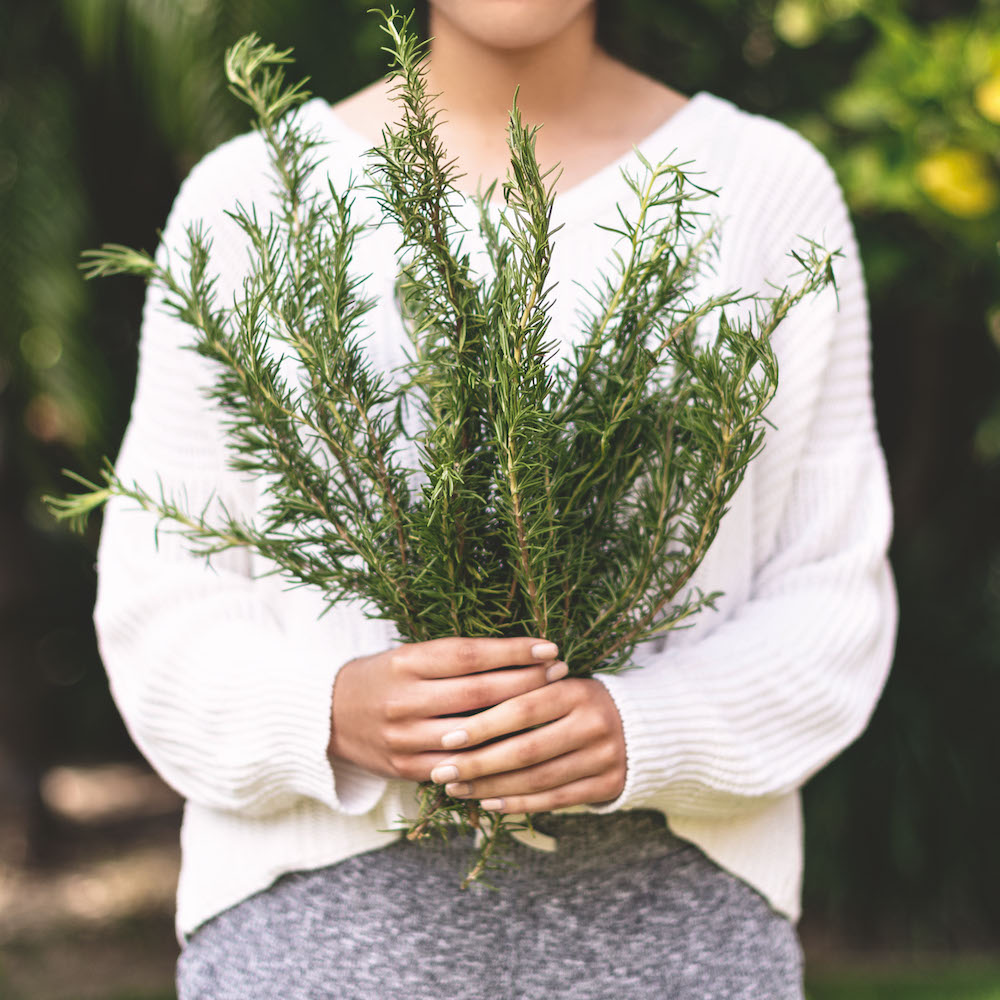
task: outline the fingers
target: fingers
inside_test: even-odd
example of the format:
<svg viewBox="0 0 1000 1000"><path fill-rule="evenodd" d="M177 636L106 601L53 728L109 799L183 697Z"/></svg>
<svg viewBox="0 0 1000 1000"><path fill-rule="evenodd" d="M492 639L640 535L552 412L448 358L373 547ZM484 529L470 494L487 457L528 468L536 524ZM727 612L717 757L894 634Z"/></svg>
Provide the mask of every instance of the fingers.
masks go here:
<svg viewBox="0 0 1000 1000"><path fill-rule="evenodd" d="M551 682L566 677L569 668L559 661L547 661L537 666L496 670L455 678L443 678L418 688L415 714L430 717L453 715L494 707L506 701L544 687ZM455 727L446 725L441 735Z"/></svg>
<svg viewBox="0 0 1000 1000"><path fill-rule="evenodd" d="M453 723L442 734L438 747L457 749L476 746L497 738L520 732L561 717L573 708L572 689L566 685L550 688L539 686L503 700L488 702L492 707L476 715L466 718L449 720Z"/></svg>
<svg viewBox="0 0 1000 1000"><path fill-rule="evenodd" d="M534 638L448 638L426 642L415 642L349 661L339 669L332 697L328 754L354 763L375 773L415 780L426 781L433 766L454 752L441 739L461 724L461 716L525 695L567 675L568 668L554 659L558 652L555 644Z"/></svg>
<svg viewBox="0 0 1000 1000"><path fill-rule="evenodd" d="M394 753L419 753L423 751L440 751L438 756L443 759L455 748L483 742L490 737L480 736L486 727L479 720L482 716L460 717L456 713L495 705L519 698L566 676L569 670L565 663L552 663L469 678L438 681L434 684L433 698L422 710L418 703L414 709L408 705L395 721L388 722L385 727L385 743ZM515 708L494 715L489 728L504 736L555 718L563 711L556 700L551 711L541 702L528 714ZM431 718L432 712L440 712L448 718ZM466 727L478 735L470 740Z"/></svg>
<svg viewBox="0 0 1000 1000"><path fill-rule="evenodd" d="M390 755L389 760L391 771L391 776L417 782L427 782L431 772L447 755L439 751L437 752L409 753L394 753Z"/></svg>
<svg viewBox="0 0 1000 1000"><path fill-rule="evenodd" d="M581 779L543 792L481 800L480 805L486 811L504 813L539 813L587 803L611 802L621 794L621 786L616 787L603 776L597 776Z"/></svg>
<svg viewBox="0 0 1000 1000"><path fill-rule="evenodd" d="M598 756L588 750L575 750L568 753L516 771L485 776L474 781L456 781L447 783L445 787L446 792L456 798L471 798L484 799L531 794L549 790L579 780L595 776L602 769Z"/></svg>
<svg viewBox="0 0 1000 1000"><path fill-rule="evenodd" d="M559 650L555 644L542 639L526 637L504 638L475 638L448 637L424 642L404 644L393 652L394 664L399 668L429 678L455 677L512 666L528 665L555 659Z"/></svg>
<svg viewBox="0 0 1000 1000"><path fill-rule="evenodd" d="M414 701L386 707L386 720L383 725L384 742L392 751L412 753L443 749L447 753L470 742L462 727L468 725L467 718L460 714L521 697L565 676L568 670L565 664L557 663L503 672L495 677L491 675L475 676L467 681L456 679L436 682L432 694L421 692ZM515 732L528 726L517 724L518 713L508 713L512 720L506 733Z"/></svg>
<svg viewBox="0 0 1000 1000"><path fill-rule="evenodd" d="M466 739L471 747L440 760L431 770L431 778L456 797L480 799L485 809L506 812L535 812L588 802L610 801L620 794L626 778L626 752L620 717L605 688L593 680L569 679L545 689L532 692L461 721L464 725L441 738L443 748ZM496 742L484 742L512 732L516 733Z"/></svg>
<svg viewBox="0 0 1000 1000"><path fill-rule="evenodd" d="M472 747L558 719L567 714L580 704L581 689L579 681L567 681L557 687L536 689L505 700L484 712L460 720L447 732L442 735L442 742L437 745L451 750ZM586 742L602 730L595 728L591 734L584 727L580 732L581 741ZM465 759L476 759L477 754L466 754Z"/></svg>
<svg viewBox="0 0 1000 1000"><path fill-rule="evenodd" d="M484 775L494 775L525 768L562 755L580 747L583 742L574 722L563 717L538 728L509 737L501 741L454 757L438 765L431 773L431 780L441 784L457 781L469 782Z"/></svg>

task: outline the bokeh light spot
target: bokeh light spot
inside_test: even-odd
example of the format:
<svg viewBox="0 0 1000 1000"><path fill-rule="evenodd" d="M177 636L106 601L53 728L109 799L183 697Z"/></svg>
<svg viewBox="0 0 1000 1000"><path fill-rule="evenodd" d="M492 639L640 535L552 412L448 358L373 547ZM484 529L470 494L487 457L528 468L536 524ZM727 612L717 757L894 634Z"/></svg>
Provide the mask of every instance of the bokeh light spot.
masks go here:
<svg viewBox="0 0 1000 1000"><path fill-rule="evenodd" d="M60 334L56 331L46 327L33 327L22 334L20 341L20 350L25 361L33 368L39 371L47 370L59 363L63 354L63 343Z"/></svg>
<svg viewBox="0 0 1000 1000"><path fill-rule="evenodd" d="M962 218L979 218L990 214L1000 203L1000 189L987 158L982 154L972 150L951 147L940 150L923 158L916 166L916 178L919 185L933 202L952 215Z"/></svg>

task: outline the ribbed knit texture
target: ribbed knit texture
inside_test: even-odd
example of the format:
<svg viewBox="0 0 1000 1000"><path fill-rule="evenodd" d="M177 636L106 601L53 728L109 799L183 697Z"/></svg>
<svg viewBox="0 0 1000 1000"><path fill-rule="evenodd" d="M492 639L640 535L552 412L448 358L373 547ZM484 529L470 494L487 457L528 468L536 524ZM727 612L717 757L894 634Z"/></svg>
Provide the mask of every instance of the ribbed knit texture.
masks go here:
<svg viewBox="0 0 1000 1000"><path fill-rule="evenodd" d="M761 892L778 911L797 917L802 858L799 786L861 732L879 695L890 660L897 615L886 555L891 520L886 474L871 411L867 306L857 249L840 191L826 162L806 141L785 127L702 92L638 146L650 160L691 161L699 183L722 192L708 207L723 220L720 261L705 290L758 289L786 281L794 269L786 252L807 236L844 251L835 268L839 285L800 305L774 335L781 373L764 451L755 459L694 582L725 595L691 627L640 649L635 670L602 678L622 715L629 768L623 795L598 809L653 808L664 812L672 829ZM99 554L98 635L114 695L132 736L153 765L186 799L177 922L179 936L271 882L283 872L326 865L392 841L388 828L414 810L412 787L327 758L332 690L340 665L399 641L391 626L346 603L321 618L321 595L257 574L270 568L242 552L197 561L167 526L117 500L108 506ZM190 349L193 332L169 316L153 290L144 311L136 397L117 467L122 477L184 497L192 508L222 504L247 517L260 505L260 486L229 471L221 414L204 398L213 368ZM225 143L196 166L178 194L158 252L178 263L188 224L201 219L211 234L220 301L232 298L247 267L246 240L224 212L239 201L265 214L275 203L264 146L252 133ZM639 169L631 153L556 197L553 279L558 281L551 332L564 350L577 338L584 292L606 266L615 237L594 225L634 206L618 168ZM368 319L370 355L383 371L402 363L405 333L392 298L397 231L388 226L368 232L355 247L354 267L378 302ZM328 140L326 169L339 189L362 173L368 145L319 99L300 112ZM472 202L458 207L475 267L486 266ZM359 190L354 215L378 217L369 195Z"/></svg>

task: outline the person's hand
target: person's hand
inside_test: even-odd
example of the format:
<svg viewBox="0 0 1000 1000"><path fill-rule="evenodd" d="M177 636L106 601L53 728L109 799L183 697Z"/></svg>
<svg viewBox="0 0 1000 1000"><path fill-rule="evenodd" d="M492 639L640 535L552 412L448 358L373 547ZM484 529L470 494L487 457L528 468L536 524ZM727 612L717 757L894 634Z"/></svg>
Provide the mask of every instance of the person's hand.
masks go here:
<svg viewBox="0 0 1000 1000"><path fill-rule="evenodd" d="M420 781L429 780L431 769L451 752L442 748L442 737L464 724L461 718L445 718L496 706L566 676L569 668L555 660L559 648L553 643L531 638L455 638L404 644L381 653L353 660L341 667L334 685L329 753L383 776Z"/></svg>
<svg viewBox="0 0 1000 1000"><path fill-rule="evenodd" d="M623 729L619 713L607 689L594 679L568 678L546 687L512 698L495 707L465 719L451 721L450 731L443 735L440 745L446 748L474 747L436 763L430 778L444 786L453 797L480 799L483 809L505 813L537 813L573 805L611 801L623 792L626 774L626 756Z"/></svg>

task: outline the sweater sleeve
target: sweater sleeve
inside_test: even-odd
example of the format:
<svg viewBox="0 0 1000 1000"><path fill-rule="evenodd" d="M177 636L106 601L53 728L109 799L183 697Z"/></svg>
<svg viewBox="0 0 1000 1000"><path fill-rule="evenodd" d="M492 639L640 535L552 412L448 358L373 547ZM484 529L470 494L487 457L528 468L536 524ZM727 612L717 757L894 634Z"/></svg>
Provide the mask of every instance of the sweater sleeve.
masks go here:
<svg viewBox="0 0 1000 1000"><path fill-rule="evenodd" d="M211 808L261 816L280 812L305 796L337 810L359 814L371 809L386 788L384 780L343 762L334 769L327 756L333 685L340 667L355 656L377 650L380 632L356 607L337 607L320 622L321 598L305 589L282 593L278 578L258 579L260 567L245 551L231 550L206 560L190 555L188 543L163 522L117 498L107 505L98 556L98 594L95 619L101 651L117 705L135 742L159 773L186 798ZM222 415L204 394L214 375L213 365L189 348L195 332L165 310L162 290L151 285L143 313L137 383L131 416L116 467L122 479L178 499L183 507L251 517L259 500L253 484L229 469ZM180 190L164 231L157 257L183 270L187 226L202 220L212 240L211 266L218 275L217 300L223 305L239 286L248 261L244 237L223 210L233 206L237 194L268 200L270 187L263 148L255 136L244 136L225 144L196 166Z"/></svg>
<svg viewBox="0 0 1000 1000"><path fill-rule="evenodd" d="M627 754L627 780L620 798L598 809L655 808L668 815L717 818L756 808L762 801L792 792L861 733L881 691L892 655L896 617L895 593L886 557L891 521L886 469L875 429L870 384L867 302L857 247L840 191L826 162L802 140L771 122L789 175L772 184L773 204L754 204L749 225L737 226L737 242L750 232L771 234L766 246L787 250L799 235L812 237L845 254L836 264L838 287L800 304L775 334L780 367L779 392L767 415L776 423L734 502L751 505L752 537L741 540L755 552L748 598L718 614L708 613L682 641L668 640L658 653L642 647L636 661L643 667L614 676L597 675L613 697L623 720ZM754 165L742 159L743 195L753 203Z"/></svg>

